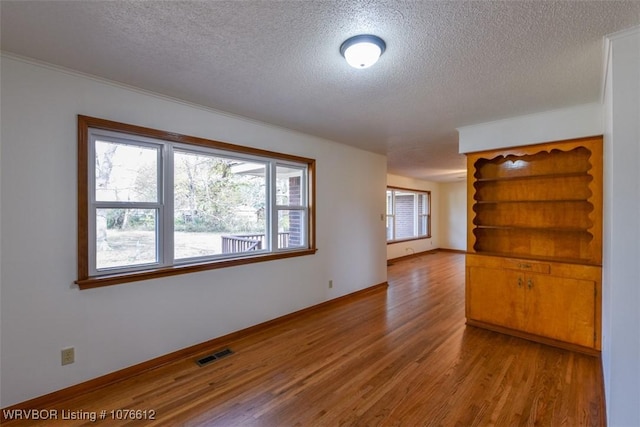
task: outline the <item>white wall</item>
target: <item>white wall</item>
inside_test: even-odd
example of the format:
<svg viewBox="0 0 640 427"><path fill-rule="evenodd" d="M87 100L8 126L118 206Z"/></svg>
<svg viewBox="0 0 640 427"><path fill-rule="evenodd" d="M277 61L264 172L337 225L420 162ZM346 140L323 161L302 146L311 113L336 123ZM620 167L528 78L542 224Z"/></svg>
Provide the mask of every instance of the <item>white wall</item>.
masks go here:
<svg viewBox="0 0 640 427"><path fill-rule="evenodd" d="M640 167L640 63L640 27L611 37L605 96L605 113L606 123L605 146L604 238L603 283L603 364L607 404L608 425L612 427L640 426Z"/></svg>
<svg viewBox="0 0 640 427"><path fill-rule="evenodd" d="M467 210L467 189L466 180L458 182L452 182L440 183L440 198L439 202L440 208L439 213L440 231L439 247L447 249L461 250L466 251L467 227L467 218L466 214Z"/></svg>
<svg viewBox="0 0 640 427"><path fill-rule="evenodd" d="M4 407L32 398L337 297L386 281L385 222L379 218L385 211L386 157L287 130L226 114L4 55L1 62L1 214L1 391L0 406ZM313 255L81 291L75 286L77 257L76 114L86 115L317 159L317 254ZM76 363L60 367L60 349L75 345ZM328 288L330 278L335 286Z"/></svg>
<svg viewBox="0 0 640 427"><path fill-rule="evenodd" d="M459 144L459 152L466 153L494 149L527 145L552 141L599 135L603 133L603 106L599 103L593 103L561 109L468 126L458 128L460 137Z"/></svg>
<svg viewBox="0 0 640 427"><path fill-rule="evenodd" d="M2 342L1 338L2 334L2 317L1 312L2 290L2 280L3 276L2 269L2 246L1 242L3 239L1 238L2 234L2 177L1 168L3 155L2 154L2 136L0 131L0 376L1 378L2 362L1 364L2 354ZM0 130L3 129L2 118L2 109L0 104ZM0 407L2 407L1 403L2 399L2 386L0 380ZM0 101L2 98L2 85L0 85ZM2 63L2 58L0 55L0 67Z"/></svg>
<svg viewBox="0 0 640 427"><path fill-rule="evenodd" d="M391 174L387 174L387 185L390 186L431 192L431 238L413 240L395 243L387 245L387 259L393 259L439 248L440 219L439 221L440 199L440 184L435 182L427 181Z"/></svg>

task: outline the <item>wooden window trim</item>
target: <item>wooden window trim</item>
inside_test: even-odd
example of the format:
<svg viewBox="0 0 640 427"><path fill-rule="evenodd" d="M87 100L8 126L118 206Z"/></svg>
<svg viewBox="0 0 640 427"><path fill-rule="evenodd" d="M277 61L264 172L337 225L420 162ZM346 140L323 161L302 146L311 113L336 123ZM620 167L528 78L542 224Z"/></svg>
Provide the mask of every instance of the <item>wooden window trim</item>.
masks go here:
<svg viewBox="0 0 640 427"><path fill-rule="evenodd" d="M431 238L431 234L423 236L401 239L400 239L389 241L387 241L387 245L391 245L394 244L407 242L426 239Z"/></svg>
<svg viewBox="0 0 640 427"><path fill-rule="evenodd" d="M412 241L428 239L432 237L431 230L431 190L421 190L413 188L395 186L391 186L387 185L385 189L408 191L416 193L422 193L428 195L428 206L429 214L427 215L428 221L428 234L423 236L404 238L405 239L387 240L386 243L388 245L402 243Z"/></svg>
<svg viewBox="0 0 640 427"><path fill-rule="evenodd" d="M78 179L77 185L78 201L78 236L77 243L78 247L77 274L78 279L74 282L82 289L87 289L203 271L314 254L317 252L315 236L316 213L315 186L315 159L307 158L243 146L165 131L111 121L82 115L78 115L78 157L77 161ZM144 137L149 137L167 141L219 149L236 153L268 157L277 160L291 161L307 164L309 185L308 204L309 217L307 226L308 248L256 255L242 255L237 258L208 261L130 272L93 276L89 276L89 202L88 198L89 178L88 152L89 128L121 132Z"/></svg>

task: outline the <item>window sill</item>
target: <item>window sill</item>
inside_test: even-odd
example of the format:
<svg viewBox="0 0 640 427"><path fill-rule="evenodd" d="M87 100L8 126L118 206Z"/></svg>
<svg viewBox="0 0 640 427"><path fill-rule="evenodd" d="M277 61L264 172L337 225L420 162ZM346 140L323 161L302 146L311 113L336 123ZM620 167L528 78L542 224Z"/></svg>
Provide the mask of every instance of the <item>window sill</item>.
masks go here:
<svg viewBox="0 0 640 427"><path fill-rule="evenodd" d="M422 240L431 238L431 235L427 235L425 236L415 237L411 238L401 239L389 241L387 241L387 245L406 242L417 240Z"/></svg>
<svg viewBox="0 0 640 427"><path fill-rule="evenodd" d="M176 266L155 269L135 272L89 277L76 280L75 282L81 290L96 288L165 277L236 266L281 259L316 254L317 248L308 249L276 253L210 262Z"/></svg>

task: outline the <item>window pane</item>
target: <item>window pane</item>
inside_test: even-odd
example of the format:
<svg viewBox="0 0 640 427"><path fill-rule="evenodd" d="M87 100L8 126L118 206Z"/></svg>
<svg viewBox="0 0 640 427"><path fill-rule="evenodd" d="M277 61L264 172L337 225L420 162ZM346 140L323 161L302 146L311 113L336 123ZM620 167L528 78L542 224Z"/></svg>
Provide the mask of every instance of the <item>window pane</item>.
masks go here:
<svg viewBox="0 0 640 427"><path fill-rule="evenodd" d="M428 199L426 194L418 194L418 215L421 215L428 214L428 205L427 201Z"/></svg>
<svg viewBox="0 0 640 427"><path fill-rule="evenodd" d="M280 206L303 206L304 202L304 195L302 191L304 169L282 166L277 166L276 171L276 204Z"/></svg>
<svg viewBox="0 0 640 427"><path fill-rule="evenodd" d="M96 269L102 269L120 267L127 267L157 262L157 209L96 209Z"/></svg>
<svg viewBox="0 0 640 427"><path fill-rule="evenodd" d="M97 140L95 144L95 189L97 201L149 202L158 202L158 170L159 148L153 147Z"/></svg>
<svg viewBox="0 0 640 427"><path fill-rule="evenodd" d="M395 206L396 228L396 233L395 238L398 239L415 237L415 222L416 216L414 199L415 201L415 193L395 191Z"/></svg>
<svg viewBox="0 0 640 427"><path fill-rule="evenodd" d="M386 219L386 226L387 240L393 240L394 236L394 232L393 228L394 228L393 222L393 217L391 216L387 216Z"/></svg>
<svg viewBox="0 0 640 427"><path fill-rule="evenodd" d="M180 259L260 250L268 248L266 240L267 221L265 212L266 202L266 164L249 162L199 153L176 151L174 155L174 257Z"/></svg>
<svg viewBox="0 0 640 427"><path fill-rule="evenodd" d="M420 236L429 234L428 233L428 224L427 219L429 218L425 215L420 215L418 218L418 233Z"/></svg>
<svg viewBox="0 0 640 427"><path fill-rule="evenodd" d="M305 218L305 212L302 210L278 210L278 241L277 248L279 249L301 247L306 244L304 225L306 223Z"/></svg>

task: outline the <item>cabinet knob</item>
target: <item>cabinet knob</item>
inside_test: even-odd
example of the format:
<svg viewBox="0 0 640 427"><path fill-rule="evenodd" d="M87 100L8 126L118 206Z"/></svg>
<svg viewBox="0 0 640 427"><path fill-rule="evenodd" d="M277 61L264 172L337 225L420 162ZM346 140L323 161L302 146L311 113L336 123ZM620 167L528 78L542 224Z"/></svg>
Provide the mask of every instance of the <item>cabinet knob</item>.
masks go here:
<svg viewBox="0 0 640 427"><path fill-rule="evenodd" d="M518 286L519 288L522 287L522 279L520 276L518 279Z"/></svg>
<svg viewBox="0 0 640 427"><path fill-rule="evenodd" d="M528 288L531 289L532 289L533 285L533 283L531 279L529 279L527 283Z"/></svg>

